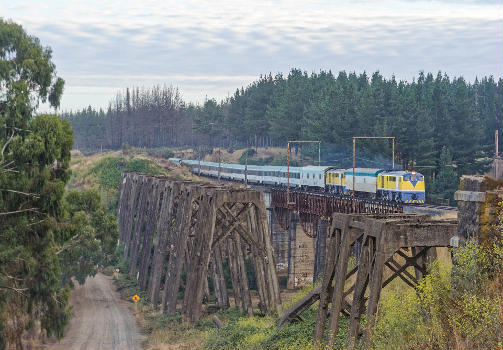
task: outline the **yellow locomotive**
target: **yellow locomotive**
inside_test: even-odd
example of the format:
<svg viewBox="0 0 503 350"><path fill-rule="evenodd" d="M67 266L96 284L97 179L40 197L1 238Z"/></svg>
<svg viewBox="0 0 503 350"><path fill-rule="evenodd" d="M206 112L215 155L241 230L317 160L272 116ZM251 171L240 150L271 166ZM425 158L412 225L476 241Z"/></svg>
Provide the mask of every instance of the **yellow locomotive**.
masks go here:
<svg viewBox="0 0 503 350"><path fill-rule="evenodd" d="M421 204L425 202L425 184L423 175L413 171L387 171L382 169L366 168L355 168L354 179L354 189L358 197L374 198L401 202L409 204ZM346 194L352 192L353 188L353 169L329 169L326 173L326 190L333 193Z"/></svg>

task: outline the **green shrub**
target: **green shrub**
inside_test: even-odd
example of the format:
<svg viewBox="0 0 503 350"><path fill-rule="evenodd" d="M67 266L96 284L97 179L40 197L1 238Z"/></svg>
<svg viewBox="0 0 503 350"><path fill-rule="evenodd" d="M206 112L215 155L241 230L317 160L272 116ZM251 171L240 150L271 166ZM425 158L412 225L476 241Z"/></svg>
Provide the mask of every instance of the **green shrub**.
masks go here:
<svg viewBox="0 0 503 350"><path fill-rule="evenodd" d="M246 157L248 157L248 164L253 164L249 162L251 161L253 156L257 154L256 150L252 148L247 148L242 154L239 159L239 164L243 164L242 165L246 164Z"/></svg>
<svg viewBox="0 0 503 350"><path fill-rule="evenodd" d="M269 316L265 317L242 317L233 322L228 322L225 326L220 329L214 329L210 331L206 347L207 349L246 350L264 349L268 350L313 349L312 341L317 314L317 308L313 307L302 314L304 321L287 324L279 329L275 328L279 318ZM342 317L337 338L335 349L344 349L346 336L347 319Z"/></svg>
<svg viewBox="0 0 503 350"><path fill-rule="evenodd" d="M501 308L503 307L501 269L503 261L501 251L501 241L489 246L482 245L471 239L463 246L454 250L453 255L454 266L450 269L435 262L432 266L430 272L421 282L417 290L400 291L383 293L380 303L376 325L373 336L375 349L437 349L441 348L464 349L501 349L503 342L503 320Z"/></svg>
<svg viewBox="0 0 503 350"><path fill-rule="evenodd" d="M98 184L101 189L108 190L118 190L120 181L121 174L124 172L134 172L154 174L161 175L165 173L163 169L157 164L151 160L140 158L135 158L128 160L123 157L105 157L98 162L90 169L86 175L94 174L98 179Z"/></svg>
<svg viewBox="0 0 503 350"><path fill-rule="evenodd" d="M170 149L166 147L159 147L161 148L157 148L147 149L147 154L153 157L168 159L174 157L175 153Z"/></svg>
<svg viewBox="0 0 503 350"><path fill-rule="evenodd" d="M282 156L284 157L278 157L273 159L268 165L275 166L286 166L288 165L288 161L287 156ZM302 166L300 162L296 160L292 159L290 159L290 166L293 167L300 167Z"/></svg>

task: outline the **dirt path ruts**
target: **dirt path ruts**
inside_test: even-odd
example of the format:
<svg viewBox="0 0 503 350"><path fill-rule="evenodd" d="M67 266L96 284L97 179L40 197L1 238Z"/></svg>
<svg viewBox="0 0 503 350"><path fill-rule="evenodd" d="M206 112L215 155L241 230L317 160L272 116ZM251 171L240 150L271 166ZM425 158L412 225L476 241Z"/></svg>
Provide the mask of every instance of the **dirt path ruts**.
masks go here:
<svg viewBox="0 0 503 350"><path fill-rule="evenodd" d="M58 343L50 345L49 349L72 350L90 350L141 349L141 343L142 339L134 316L129 309L127 303L121 299L113 287L111 278L99 273L94 277L88 278L83 286L77 285L71 294L72 316L64 338Z"/></svg>

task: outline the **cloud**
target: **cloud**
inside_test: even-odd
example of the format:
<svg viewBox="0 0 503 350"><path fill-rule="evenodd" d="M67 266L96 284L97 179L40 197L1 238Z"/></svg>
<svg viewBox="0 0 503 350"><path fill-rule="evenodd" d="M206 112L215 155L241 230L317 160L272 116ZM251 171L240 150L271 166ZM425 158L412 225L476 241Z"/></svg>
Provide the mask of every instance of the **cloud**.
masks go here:
<svg viewBox="0 0 503 350"><path fill-rule="evenodd" d="M248 84L262 73L287 73L293 66L313 72L322 69L357 71L380 71L386 75L395 74L398 78L411 80L420 70L436 72L442 70L453 76L462 75L472 81L476 76L491 75L501 76L503 15L499 1L410 1L406 0L374 1L311 1L290 0L237 2L233 1L153 1L135 2L90 0L86 2L74 3L61 0L46 1L44 6L33 0L21 0L16 6L0 6L0 12L25 26L28 32L39 37L43 43L52 47L58 72L67 82L63 105L68 108L85 106L93 101L105 107L102 96L112 97L114 91L133 85L144 86L163 83L179 86L185 97L193 101L202 101L205 96L223 98L240 86Z"/></svg>

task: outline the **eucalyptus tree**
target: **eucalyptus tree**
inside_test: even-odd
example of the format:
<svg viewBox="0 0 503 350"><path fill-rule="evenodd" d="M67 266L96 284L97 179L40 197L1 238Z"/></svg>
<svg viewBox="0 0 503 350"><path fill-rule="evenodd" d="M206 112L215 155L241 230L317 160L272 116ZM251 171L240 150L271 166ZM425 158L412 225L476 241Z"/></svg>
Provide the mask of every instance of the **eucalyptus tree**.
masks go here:
<svg viewBox="0 0 503 350"><path fill-rule="evenodd" d="M39 320L43 329L50 335L61 337L69 318L69 279L75 277L82 282L95 272L94 266L113 250L117 234L117 226L115 218L99 205L87 206L83 203L97 203L96 193L69 193L69 200L65 200L65 185L70 177L70 154L73 144L73 132L69 122L56 115L34 115L40 103L45 103L54 108L58 108L63 90L64 82L56 73L50 48L42 46L37 38L30 36L17 24L0 19L0 350L8 343L22 349L21 335L35 320Z"/></svg>

